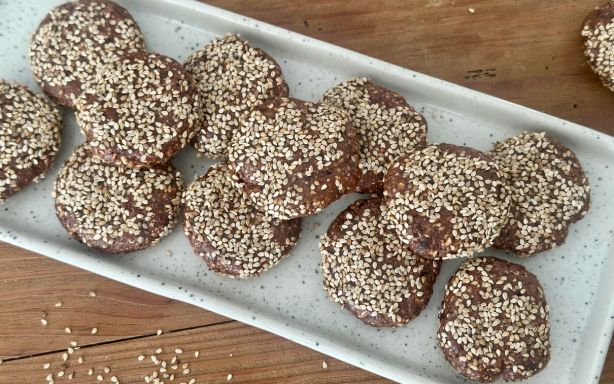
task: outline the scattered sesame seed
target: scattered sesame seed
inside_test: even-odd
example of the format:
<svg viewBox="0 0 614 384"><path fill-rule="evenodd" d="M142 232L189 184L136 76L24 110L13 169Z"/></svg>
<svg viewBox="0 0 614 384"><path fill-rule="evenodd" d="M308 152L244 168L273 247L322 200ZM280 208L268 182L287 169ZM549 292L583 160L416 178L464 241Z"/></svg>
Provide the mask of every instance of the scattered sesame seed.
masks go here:
<svg viewBox="0 0 614 384"><path fill-rule="evenodd" d="M327 369L328 367L328 365L326 361L323 361L322 364L323 369Z"/></svg>
<svg viewBox="0 0 614 384"><path fill-rule="evenodd" d="M468 12L473 14L474 13L476 12L474 8L468 8Z"/></svg>
<svg viewBox="0 0 614 384"><path fill-rule="evenodd" d="M179 354L183 353L183 350L179 348L176 348L175 351L175 353Z"/></svg>
<svg viewBox="0 0 614 384"><path fill-rule="evenodd" d="M46 363L43 365L43 369L45 369L45 370L50 368L51 364L50 363Z"/></svg>
<svg viewBox="0 0 614 384"><path fill-rule="evenodd" d="M61 302L62 301L55 303L55 307L60 307L64 304Z"/></svg>
<svg viewBox="0 0 614 384"><path fill-rule="evenodd" d="M233 375L229 373L227 376L227 381L231 381L233 377Z"/></svg>
<svg viewBox="0 0 614 384"><path fill-rule="evenodd" d="M40 320L41 324L41 325L46 326L48 325L48 321L46 319L42 319Z"/></svg>
<svg viewBox="0 0 614 384"><path fill-rule="evenodd" d="M95 327L91 329L91 334L93 335L97 333L98 329L98 328Z"/></svg>
<svg viewBox="0 0 614 384"><path fill-rule="evenodd" d="M158 336L162 335L163 331L162 329L158 329L156 333L157 337Z"/></svg>
<svg viewBox="0 0 614 384"><path fill-rule="evenodd" d="M69 334L73 332L72 331L70 327L66 327L64 330L66 331L64 332Z"/></svg>
<svg viewBox="0 0 614 384"><path fill-rule="evenodd" d="M142 361L146 358L145 357L144 355L140 355L137 357L138 361Z"/></svg>
<svg viewBox="0 0 614 384"><path fill-rule="evenodd" d="M90 297L96 297L96 292L94 291L90 291L89 294Z"/></svg>

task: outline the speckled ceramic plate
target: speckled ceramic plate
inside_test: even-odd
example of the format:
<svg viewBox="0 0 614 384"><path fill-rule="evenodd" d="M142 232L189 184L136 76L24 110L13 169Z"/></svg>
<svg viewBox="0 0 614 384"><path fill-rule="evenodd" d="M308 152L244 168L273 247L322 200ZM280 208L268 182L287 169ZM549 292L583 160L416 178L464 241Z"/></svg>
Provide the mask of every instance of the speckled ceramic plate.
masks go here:
<svg viewBox="0 0 614 384"><path fill-rule="evenodd" d="M553 353L549 367L527 382L536 383L597 383L614 323L614 138L550 116L257 21L188 0L122 0L141 25L150 49L183 60L189 53L215 36L228 32L238 32L255 45L265 49L281 63L294 97L316 100L329 87L351 76L366 75L406 96L428 119L430 141L467 145L486 150L495 141L525 130L546 130L576 151L590 178L593 205L588 217L571 227L569 238L563 246L526 260L502 256L524 265L538 276L543 285L551 307ZM334 216L356 197L350 196L334 204L322 213L305 221L302 238L293 255L262 277L246 281L232 280L212 274L192 251L179 228L154 248L123 256L110 256L91 251L69 237L55 218L51 190L57 171L70 152L82 139L71 113L67 113L61 155L46 180L15 195L0 207L0 239L145 290L193 304L264 329L391 379L406 383L455 383L464 382L444 360L435 343L436 319L445 284L460 262L446 262L428 308L407 326L394 330L370 329L328 300L321 286L318 240ZM2 0L0 4L0 77L35 86L27 59L29 38L46 12L60 1L38 1ZM196 158L193 150L184 150L175 161L188 182L204 172L210 163Z"/></svg>

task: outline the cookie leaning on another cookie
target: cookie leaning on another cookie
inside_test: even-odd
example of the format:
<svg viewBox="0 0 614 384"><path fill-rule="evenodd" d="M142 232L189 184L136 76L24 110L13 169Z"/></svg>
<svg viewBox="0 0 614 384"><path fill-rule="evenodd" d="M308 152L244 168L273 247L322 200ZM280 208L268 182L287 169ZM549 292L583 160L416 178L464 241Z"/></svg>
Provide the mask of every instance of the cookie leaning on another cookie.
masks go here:
<svg viewBox="0 0 614 384"><path fill-rule="evenodd" d="M288 96L288 87L285 81L280 67L274 59L264 51L258 48L254 48L236 35L229 34L223 37L217 38L190 56L185 63L186 70L192 77L202 98L203 124L194 137L193 144L202 156L226 160L230 140L238 129L239 119L244 113L272 98Z"/></svg>
<svg viewBox="0 0 614 384"><path fill-rule="evenodd" d="M438 342L446 360L459 372L472 380L483 382L493 382L500 374L505 381L517 381L531 377L545 368L550 358L549 325L549 310L542 287L536 277L522 266L492 257L477 257L466 260L446 286L446 291L439 317Z"/></svg>
<svg viewBox="0 0 614 384"><path fill-rule="evenodd" d="M242 117L240 128L233 138L229 150L230 163L243 188L257 209L272 217L284 220L315 214L345 194L354 190L360 174L358 140L347 112L333 106L308 102L290 98L278 98L261 105Z"/></svg>
<svg viewBox="0 0 614 384"><path fill-rule="evenodd" d="M52 164L60 147L62 118L59 111L54 104L41 95L37 95L24 86L11 84L0 79L0 203L29 184L37 181L43 177Z"/></svg>
<svg viewBox="0 0 614 384"><path fill-rule="evenodd" d="M181 174L170 164L161 167L136 169L118 165L107 164L91 154L86 146L82 145L76 149L67 161L55 181L53 195L58 219L72 237L90 247L111 253L126 253L146 248L157 243L173 229L178 219L183 187Z"/></svg>
<svg viewBox="0 0 614 384"><path fill-rule="evenodd" d="M448 144L433 144L399 157L389 166L384 181L384 195L388 203L388 217L395 225L401 241L408 245L410 250L421 257L449 259L459 257L470 257L490 246L498 236L507 219L510 201L505 189L501 175L495 162L491 157L475 149Z"/></svg>
<svg viewBox="0 0 614 384"><path fill-rule="evenodd" d="M572 151L557 140L543 132L539 133L524 132L497 143L489 153L498 165L511 201L507 224L502 228L500 236L494 242L495 246L515 253L521 256L529 256L562 244L567 236L569 224L579 220L587 214L590 206L590 189L588 180L578 160Z"/></svg>
<svg viewBox="0 0 614 384"><path fill-rule="evenodd" d="M327 91L323 97L323 102L342 108L348 111L360 142L360 160L359 164L362 174L357 186L357 192L364 193L378 193L382 191L384 174L389 163L398 156L426 144L427 123L424 117L414 110L400 94L375 84L367 78L355 78L346 81Z"/></svg>
<svg viewBox="0 0 614 384"><path fill-rule="evenodd" d="M188 187L184 196L184 231L190 242L195 253L203 258L211 270L232 277L244 278L258 275L279 263L291 250L298 240L301 228L301 219L282 221L266 217L255 209L247 196L232 181L232 170L227 163L219 163L210 167L206 174L198 178Z"/></svg>
<svg viewBox="0 0 614 384"><path fill-rule="evenodd" d="M76 118L92 153L105 162L112 164L120 164L132 167L154 166L167 163L171 157L188 144L201 122L200 99L190 77L178 62L168 57L152 53L136 53L121 58L108 65L95 78L79 98L76 107Z"/></svg>
<svg viewBox="0 0 614 384"><path fill-rule="evenodd" d="M337 216L320 242L322 257L323 284L330 298L339 303L367 325L378 327L397 327L407 323L418 315L427 305L433 290L433 286L440 269L440 261L419 258L409 252L399 240L394 227L387 219L385 213L385 202L380 196L356 201Z"/></svg>
<svg viewBox="0 0 614 384"><path fill-rule="evenodd" d="M582 32L585 48L585 54L592 69L600 78L603 84L612 91L614 92L614 0L610 0L602 6L590 13L584 21Z"/></svg>
<svg viewBox="0 0 614 384"><path fill-rule="evenodd" d="M63 4L53 9L43 20L32 38L29 55L34 77L46 94L58 104L68 107L73 107L84 88L102 69L106 65L129 53L144 51L145 45L143 36L138 26L126 9L111 1L105 0L78 0Z"/></svg>

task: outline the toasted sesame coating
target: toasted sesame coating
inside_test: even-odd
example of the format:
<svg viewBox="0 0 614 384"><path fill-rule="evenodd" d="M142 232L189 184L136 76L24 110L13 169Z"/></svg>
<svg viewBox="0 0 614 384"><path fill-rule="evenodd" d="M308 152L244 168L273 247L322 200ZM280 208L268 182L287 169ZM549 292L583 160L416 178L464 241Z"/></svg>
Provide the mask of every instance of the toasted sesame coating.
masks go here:
<svg viewBox="0 0 614 384"><path fill-rule="evenodd" d="M288 87L283 77L281 69L275 60L261 49L252 47L238 36L233 34L228 34L214 40L190 56L185 63L186 69L193 78L203 99L203 125L194 138L193 144L202 156L223 160L227 159L228 145L238 128L240 116L269 99L288 96Z"/></svg>
<svg viewBox="0 0 614 384"><path fill-rule="evenodd" d="M377 193L382 191L384 174L389 163L398 156L419 147L426 145L427 124L425 119L408 104L404 97L397 93L375 84L370 80L363 77L348 80L327 91L323 97L323 102L345 109L349 112L352 122L358 136L360 147L360 160L359 165L362 175L357 186L357 192L366 193Z"/></svg>
<svg viewBox="0 0 614 384"><path fill-rule="evenodd" d="M493 382L500 375L506 381L524 380L545 368L550 359L549 326L549 310L542 287L536 277L522 266L492 257L477 257L465 261L446 286L446 291L439 317L438 342L447 361L459 372L470 379L482 382Z"/></svg>
<svg viewBox="0 0 614 384"><path fill-rule="evenodd" d="M0 79L0 203L27 185L40 179L52 164L60 147L62 117L54 104L41 95L37 95L24 86L11 84Z"/></svg>
<svg viewBox="0 0 614 384"><path fill-rule="evenodd" d="M579 220L587 214L590 206L590 187L581 165L573 152L557 140L543 132L539 133L523 132L515 136L495 144L490 154L498 165L511 201L507 224L503 228L500 235L494 242L495 246L515 253L521 256L529 256L562 244L567 236L569 224Z"/></svg>
<svg viewBox="0 0 614 384"><path fill-rule="evenodd" d="M231 277L245 278L258 275L276 265L288 254L299 239L301 227L301 219L282 221L265 216L254 208L249 198L241 189L236 187L231 168L227 163L219 163L210 167L206 174L198 178L189 186L184 195L185 210L184 215L184 231L196 253L204 259L210 269Z"/></svg>
<svg viewBox="0 0 614 384"><path fill-rule="evenodd" d="M151 166L167 163L171 157L186 145L193 136L197 127L201 123L200 98L193 83L180 64L173 59L159 54L136 53L121 58L106 66L90 84L78 100L76 117L92 153L107 163L122 164L132 167Z"/></svg>
<svg viewBox="0 0 614 384"><path fill-rule="evenodd" d="M359 155L358 141L347 112L330 105L306 102L289 98L277 98L257 107L242 118L240 129L231 142L229 156L234 172L257 209L272 217L284 220L315 214L346 193L354 190L360 173L358 165Z"/></svg>
<svg viewBox="0 0 614 384"><path fill-rule="evenodd" d="M145 46L143 36L138 26L126 9L113 2L105 0L80 0L63 4L51 10L43 20L32 38L29 55L34 77L46 94L57 103L69 107L73 107L87 83L94 78L104 65L113 62L123 55L144 50Z"/></svg>
<svg viewBox="0 0 614 384"><path fill-rule="evenodd" d="M605 86L614 92L614 0L611 0L589 14L585 20L581 34L583 36L585 48L585 54L592 69L600 78Z"/></svg>
<svg viewBox="0 0 614 384"><path fill-rule="evenodd" d="M490 156L471 148L447 144L434 144L399 157L389 166L384 182L384 194L388 202L388 217L395 224L401 240L409 246L410 250L422 257L449 259L459 257L470 257L490 246L499 233L507 218L509 203L501 177L496 164Z"/></svg>
<svg viewBox="0 0 614 384"><path fill-rule="evenodd" d="M86 145L79 146L66 162L55 183L53 194L57 215L61 223L72 237L90 247L111 253L126 253L146 248L158 242L173 229L177 221L183 188L181 174L170 163L160 167L135 169L119 165L106 164L91 154Z"/></svg>
<svg viewBox="0 0 614 384"><path fill-rule="evenodd" d="M337 216L320 242L324 288L330 298L341 305L366 324L375 327L397 327L407 323L418 315L427 305L433 290L433 286L440 269L440 261L419 258L412 254L399 240L394 227L385 216L385 201L380 197L356 201Z"/></svg>

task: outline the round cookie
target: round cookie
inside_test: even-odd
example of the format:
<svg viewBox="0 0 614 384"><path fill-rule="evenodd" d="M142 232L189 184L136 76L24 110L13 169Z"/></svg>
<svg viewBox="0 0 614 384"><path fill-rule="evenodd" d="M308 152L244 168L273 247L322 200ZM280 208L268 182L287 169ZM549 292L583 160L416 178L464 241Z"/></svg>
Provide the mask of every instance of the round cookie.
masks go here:
<svg viewBox="0 0 614 384"><path fill-rule="evenodd" d="M238 188L234 185L232 171L227 163L219 163L210 167L206 174L196 179L188 188L184 196L184 231L190 242L195 253L203 258L211 270L232 277L244 278L258 275L279 263L291 250L299 239L301 228L301 219L282 221L267 217L255 210L249 198Z"/></svg>
<svg viewBox="0 0 614 384"><path fill-rule="evenodd" d="M269 216L284 220L315 214L344 194L354 190L360 173L358 166L359 154L358 139L346 112L333 106L307 102L289 98L277 98L257 107L242 118L242 123L229 148L229 158L234 171L256 208Z"/></svg>
<svg viewBox="0 0 614 384"><path fill-rule="evenodd" d="M490 246L499 233L507 218L509 203L500 173L494 160L487 155L475 149L448 144L433 144L399 157L389 167L384 180L384 194L388 202L388 217L395 225L402 242L406 243L412 252L422 257L449 259L459 257L470 257Z"/></svg>
<svg viewBox="0 0 614 384"><path fill-rule="evenodd" d="M61 140L61 128L62 118L57 108L48 100L41 95L37 95L24 86L10 84L4 80L0 80L0 203L30 183L38 181L52 165L60 146Z"/></svg>
<svg viewBox="0 0 614 384"><path fill-rule="evenodd" d="M192 142L200 155L216 159L226 159L230 140L238 129L240 116L271 98L288 96L288 87L283 77L281 69L275 60L261 49L251 47L247 42L232 33L214 40L188 58L185 64L185 68L195 81L203 101L203 125L197 132Z"/></svg>
<svg viewBox="0 0 614 384"><path fill-rule="evenodd" d="M562 244L567 236L569 225L579 220L587 214L590 206L590 189L587 177L573 152L557 140L544 133L534 133L524 132L497 143L489 153L498 165L511 201L507 224L502 228L500 236L494 242L495 246L515 253L521 256L529 256Z"/></svg>
<svg viewBox="0 0 614 384"><path fill-rule="evenodd" d="M427 127L426 120L408 104L404 97L397 93L375 84L370 80L363 77L348 80L327 91L323 97L323 102L342 108L348 111L357 134L360 146L360 160L359 164L362 174L357 186L357 192L364 193L380 193L383 187L382 183L387 166L398 156L419 147L426 145L426 137Z"/></svg>
<svg viewBox="0 0 614 384"><path fill-rule="evenodd" d="M66 162L55 183L53 194L57 216L61 223L71 236L90 247L110 253L126 253L146 248L156 243L173 229L177 221L183 188L181 174L170 164L156 168L143 168L137 169L105 163L90 153L85 145L78 147Z"/></svg>
<svg viewBox="0 0 614 384"><path fill-rule="evenodd" d="M167 163L171 157L186 145L192 137L201 121L200 108L200 100L195 87L181 65L171 58L158 54L136 53L121 58L108 65L89 85L78 100L76 117L92 153L107 163L122 164L132 167L153 166Z"/></svg>
<svg viewBox="0 0 614 384"><path fill-rule="evenodd" d="M337 216L320 242L320 247L323 258L322 265L324 287L330 297L366 324L375 327L397 327L407 323L418 315L427 305L433 290L433 286L440 269L440 261L419 258L412 254L399 240L393 225L387 219L385 213L385 203L382 197L372 197L368 199L356 201Z"/></svg>
<svg viewBox="0 0 614 384"><path fill-rule="evenodd" d="M600 78L603 84L612 91L614 92L614 1L610 0L602 6L589 14L584 22L582 32L585 48L585 54L592 69Z"/></svg>
<svg viewBox="0 0 614 384"><path fill-rule="evenodd" d="M51 10L43 20L32 38L29 55L34 77L46 94L55 102L66 107L73 107L88 82L94 79L104 65L116 61L119 57L132 52L143 51L145 47L143 36L138 26L126 9L113 2L105 0L79 0L65 3Z"/></svg>
<svg viewBox="0 0 614 384"><path fill-rule="evenodd" d="M460 373L472 380L483 382L493 382L500 376L507 381L524 380L545 368L550 359L549 326L549 311L542 287L535 276L522 266L492 257L476 257L466 261L449 281L446 287L445 295L439 316L438 343L447 361Z"/></svg>

